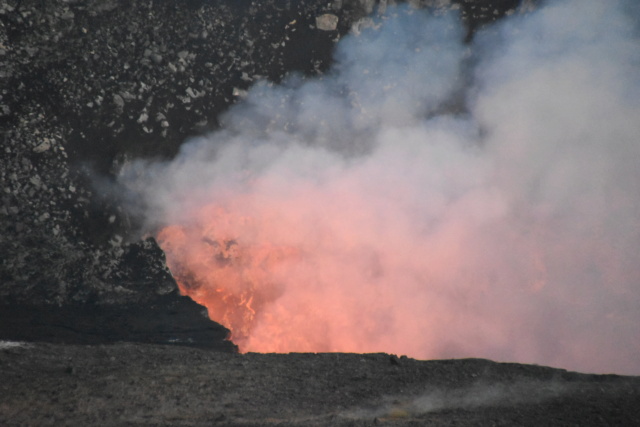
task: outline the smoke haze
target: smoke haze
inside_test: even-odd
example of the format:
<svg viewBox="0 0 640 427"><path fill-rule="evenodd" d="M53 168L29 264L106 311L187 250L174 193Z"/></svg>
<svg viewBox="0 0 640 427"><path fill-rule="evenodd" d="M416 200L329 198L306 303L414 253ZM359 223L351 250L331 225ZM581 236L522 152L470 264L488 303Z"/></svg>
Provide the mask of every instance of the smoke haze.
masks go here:
<svg viewBox="0 0 640 427"><path fill-rule="evenodd" d="M279 85L263 82L253 86L246 98L222 117L220 131L186 142L176 159L168 163L134 162L122 169L122 181L144 201L148 226L153 229L184 292L207 304L211 318L230 326L242 351L319 351L392 352L418 358L482 357L495 360L542 364L582 371L640 374L640 166L640 43L637 11L618 1L553 1L531 14L514 15L477 36L471 45L463 45L464 31L455 13L437 14L406 8L390 9L370 27L344 38L337 46L332 72L312 80L291 76ZM244 306L240 321L219 300Z"/></svg>
<svg viewBox="0 0 640 427"><path fill-rule="evenodd" d="M420 395L408 397L404 396L387 396L373 408L362 408L347 410L342 415L346 418L359 419L366 418L405 418L427 413L446 410L461 409L467 410L480 407L501 406L507 407L522 404L539 404L573 392L580 387L579 385L556 382L548 382L529 380L522 380L509 382L493 382L479 381L468 386L456 388L448 387L434 387Z"/></svg>

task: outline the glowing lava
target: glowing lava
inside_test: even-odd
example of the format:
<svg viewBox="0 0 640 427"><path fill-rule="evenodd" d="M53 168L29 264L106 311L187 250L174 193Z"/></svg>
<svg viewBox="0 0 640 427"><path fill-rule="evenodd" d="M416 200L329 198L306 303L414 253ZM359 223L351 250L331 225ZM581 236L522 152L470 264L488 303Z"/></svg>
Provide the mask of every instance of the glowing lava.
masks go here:
<svg viewBox="0 0 640 427"><path fill-rule="evenodd" d="M295 258L298 254L294 248L276 247L268 243L246 246L241 245L234 237L233 230L237 227L247 228L249 220L245 219L236 220L220 208L208 208L204 210L210 215L211 221L206 228L198 224L189 227L175 226L164 227L158 234L158 240L167 254L167 262L183 293L208 308L210 318L228 327L232 332L232 339L243 348L255 324L257 312L266 304L273 302L279 295L278 283L274 282L273 272L278 270L279 264Z"/></svg>

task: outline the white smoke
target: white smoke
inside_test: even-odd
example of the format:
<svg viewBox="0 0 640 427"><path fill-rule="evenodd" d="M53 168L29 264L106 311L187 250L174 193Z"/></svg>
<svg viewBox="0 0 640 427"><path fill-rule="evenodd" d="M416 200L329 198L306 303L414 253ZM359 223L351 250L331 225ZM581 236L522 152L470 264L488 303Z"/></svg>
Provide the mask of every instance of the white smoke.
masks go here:
<svg viewBox="0 0 640 427"><path fill-rule="evenodd" d="M557 399L563 395L574 392L580 385L551 380L547 381L521 380L509 382L495 382L479 381L468 386L460 387L433 387L421 394L413 396L388 396L383 398L381 402L376 402L375 408L357 408L348 410L340 415L347 419L380 418L398 419L418 416L432 412L459 409L467 410L484 407L512 407L525 404L538 404Z"/></svg>
<svg viewBox="0 0 640 427"><path fill-rule="evenodd" d="M462 26L454 13L436 16L410 8L389 9L376 25L343 39L337 47L335 68L316 80L292 76L279 86L264 82L250 89L247 99L223 116L221 131L185 143L176 160L165 164L134 163L122 172L123 182L138 192L148 206L147 216L150 226L181 224L210 229L207 205L219 206L252 224L231 229L240 245L265 244L297 248L302 256L269 273L269 283L276 283L278 296L263 307L248 345L265 333L274 344L270 351L387 351L419 358L476 357L558 366L582 371L640 374L640 258L640 42L637 12L621 1L577 0L552 2L534 13L512 16L464 46ZM466 112L454 114L451 101L463 93L466 97ZM276 344L296 331L285 347Z"/></svg>

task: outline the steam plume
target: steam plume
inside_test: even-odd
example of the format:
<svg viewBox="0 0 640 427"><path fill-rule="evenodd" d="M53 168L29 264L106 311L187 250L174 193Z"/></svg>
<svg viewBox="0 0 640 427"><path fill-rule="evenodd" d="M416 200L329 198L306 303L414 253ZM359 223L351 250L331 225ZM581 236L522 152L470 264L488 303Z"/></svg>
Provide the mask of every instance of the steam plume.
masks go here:
<svg viewBox="0 0 640 427"><path fill-rule="evenodd" d="M534 404L557 398L565 394L575 391L580 386L573 384L525 380L510 382L495 382L489 383L482 381L461 388L441 388L435 387L420 395L407 398L406 396L388 396L381 402L377 403L375 408L358 408L345 411L342 415L346 418L360 419L365 418L403 418L438 411L456 409L465 409L495 406L506 406L522 404Z"/></svg>
<svg viewBox="0 0 640 427"><path fill-rule="evenodd" d="M123 169L122 180L145 199L149 227L169 227L159 236L172 269L195 300L210 301L225 286L250 317L250 328L235 336L244 351L387 351L419 358L476 357L550 365L585 371L640 374L640 219L640 47L637 10L620 1L578 0L552 2L532 14L512 16L464 46L462 28L455 14L435 15L407 8L391 9L371 27L343 39L337 47L335 68L323 77L307 80L292 76L280 85L263 82L250 89L247 99L224 115L220 131L186 142L174 162L159 164L136 162ZM208 305L215 321L221 307ZM454 105L462 92L465 106Z"/></svg>

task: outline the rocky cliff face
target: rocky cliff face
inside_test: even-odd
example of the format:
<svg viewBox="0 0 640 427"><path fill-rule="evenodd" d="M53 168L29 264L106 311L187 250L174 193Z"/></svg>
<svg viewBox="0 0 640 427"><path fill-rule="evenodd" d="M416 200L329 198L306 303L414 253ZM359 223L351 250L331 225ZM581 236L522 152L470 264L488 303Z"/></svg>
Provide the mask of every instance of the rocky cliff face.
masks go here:
<svg viewBox="0 0 640 427"><path fill-rule="evenodd" d="M217 341L225 336L226 330L209 322L192 301L179 296L161 251L153 239L141 240L135 218L121 208L126 197L111 180L123 161L135 157L171 158L186 138L216 128L216 117L237 100L254 81L265 78L276 83L288 72L320 74L329 66L333 44L358 20L377 9L386 7L387 1L245 0L1 0L0 5L0 177L2 202L0 206L0 302L1 332L15 338L28 338L34 328L26 328L18 313L40 313L43 307L122 307L128 317L136 307L158 316L153 310L198 313L184 317L198 330L208 330ZM460 8L471 32L478 25L498 18L516 5L517 1L465 2L421 1L414 4ZM84 310L73 308L57 321L61 326L77 323L73 313L86 317ZM76 331L83 336L99 333L89 327ZM38 339L56 332L40 330ZM102 319L114 330L121 327Z"/></svg>
<svg viewBox="0 0 640 427"><path fill-rule="evenodd" d="M29 1L8 1L0 7L1 24L2 96L0 103L3 142L2 171L3 190L2 217L2 295L34 302L61 304L69 300L128 300L127 292L120 292L133 270L154 271L160 290L171 286L171 279L153 242L126 244L124 240L132 225L120 206L122 194L116 194L109 181L120 162L131 156L171 157L185 138L215 126L215 118L257 77L279 78L295 64L306 71L322 65L322 59L315 62L313 56L327 56L335 33L319 32L303 55L288 54L302 41L287 43L296 25L306 25L314 16L306 9L243 2ZM136 267L131 266L130 252L138 252Z"/></svg>
<svg viewBox="0 0 640 427"><path fill-rule="evenodd" d="M353 17L362 15L367 6L337 7L319 2L181 1L60 1L4 1L0 3L0 122L3 154L0 158L2 189L0 250L2 262L0 274L1 331L7 338L81 342L118 339L149 340L152 330L160 342L219 342L228 331L208 320L200 307L180 295L164 261L164 256L153 239L137 240L135 219L129 218L120 205L125 198L110 181L120 164L128 158L140 156L171 157L185 138L215 128L217 115L235 101L256 78L281 79L286 71L319 72L326 67L334 39L347 30ZM314 28L316 15L340 11L342 19L332 32ZM158 319L135 333L133 324L148 317ZM176 329L185 328L193 330L189 338Z"/></svg>

